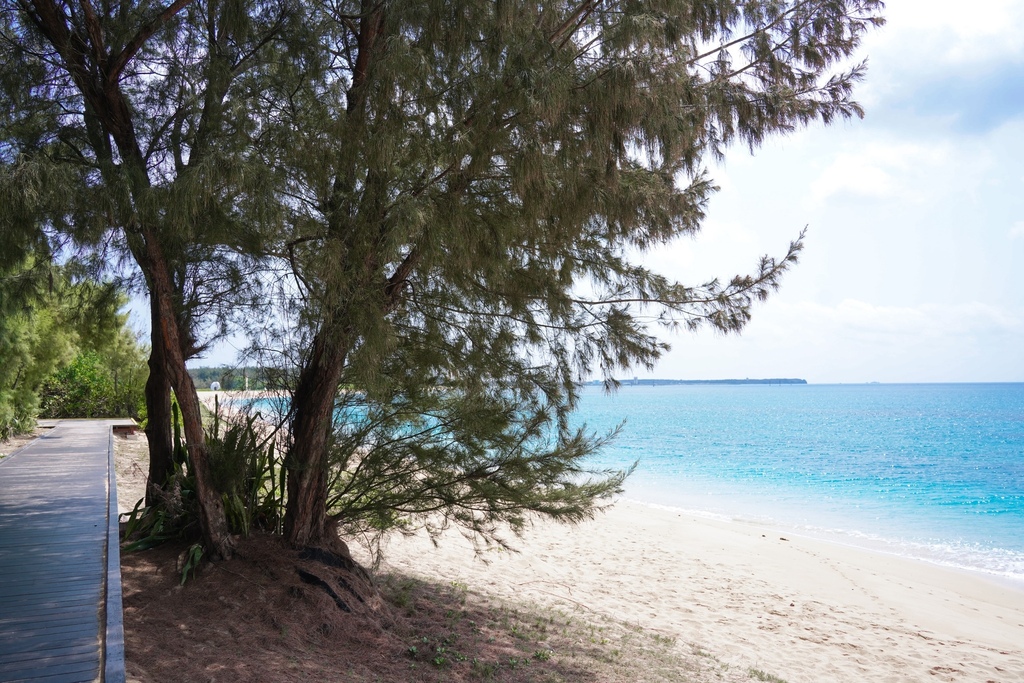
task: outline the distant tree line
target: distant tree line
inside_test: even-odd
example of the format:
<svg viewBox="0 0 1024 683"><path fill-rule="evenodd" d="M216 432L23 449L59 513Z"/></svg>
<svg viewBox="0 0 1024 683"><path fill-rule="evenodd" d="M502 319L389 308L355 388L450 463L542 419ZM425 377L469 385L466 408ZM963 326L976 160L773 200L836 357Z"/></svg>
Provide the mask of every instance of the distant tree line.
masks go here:
<svg viewBox="0 0 1024 683"><path fill-rule="evenodd" d="M197 389L204 390L210 389L213 382L218 382L221 390L228 391L238 391L248 389L253 391L262 390L274 385L272 381L268 381L273 371L255 366L237 367L207 367L189 368L188 371Z"/></svg>

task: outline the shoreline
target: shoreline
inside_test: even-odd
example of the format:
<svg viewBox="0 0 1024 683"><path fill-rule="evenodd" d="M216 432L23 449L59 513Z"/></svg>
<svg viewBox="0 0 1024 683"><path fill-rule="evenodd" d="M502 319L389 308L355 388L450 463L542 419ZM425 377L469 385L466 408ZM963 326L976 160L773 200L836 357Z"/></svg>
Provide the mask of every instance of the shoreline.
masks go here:
<svg viewBox="0 0 1024 683"><path fill-rule="evenodd" d="M487 550L475 558L471 545L455 531L447 533L436 550L425 535L392 539L386 547L385 566L447 581L461 582L496 595L604 615L644 627L709 652L731 666L763 668L791 683L827 680L916 681L1024 681L1024 592L971 573L737 521L723 521L621 499L607 512L574 528L539 521L515 544L521 553Z"/></svg>
<svg viewBox="0 0 1024 683"><path fill-rule="evenodd" d="M287 392L279 391L257 390L248 391L236 390L227 391L223 390L214 391L210 390L198 390L197 395L199 400L211 413L215 411L215 405L221 412L222 416L229 418L238 416L246 412L245 408L236 404L243 402L263 399L272 400L287 397Z"/></svg>
<svg viewBox="0 0 1024 683"><path fill-rule="evenodd" d="M1009 682L1024 680L1024 588L1009 578L813 535L784 524L737 519L626 498L594 520L571 528L538 521L513 545L523 552L511 553L492 547L475 556L473 546L454 529L445 534L436 548L424 534L390 538L383 567L446 583L466 585L504 600L531 602L591 616L599 615L651 630L675 641L680 648L708 653L726 666L768 671L789 683L856 680L897 681ZM358 560L366 564L370 557L353 542L349 544Z"/></svg>
<svg viewBox="0 0 1024 683"><path fill-rule="evenodd" d="M796 536L812 541L824 543L884 557L920 563L926 566L965 574L1024 594L1024 575L952 562L898 551L891 548L894 543L891 539L856 534L845 531L788 524L772 519L756 520L729 514L692 508L684 508L662 503L651 502L625 495L620 500L629 504L697 518L749 526L754 528Z"/></svg>
<svg viewBox="0 0 1024 683"><path fill-rule="evenodd" d="M1024 591L1024 557L1019 550L1011 550L1006 546L973 546L969 540L958 539L951 535L950 539L903 536L899 528L883 530L872 529L870 525L862 526L859 521L837 517L834 511L829 511L830 518L819 526L792 519L793 506L776 510L770 501L751 501L741 494L742 504L722 509L707 509L701 506L685 507L666 499L665 489L651 488L648 481L637 481L637 474L628 482L623 499L635 503L680 513L777 529L804 537L898 558L904 558L934 566L981 576L1018 591ZM258 399L274 399L287 396L287 392L254 390L248 391L200 391L200 398L212 411L214 397L219 395L222 414L229 416L243 411L234 402ZM715 502L721 506L730 495L716 497ZM755 505L760 514L751 517L751 505Z"/></svg>

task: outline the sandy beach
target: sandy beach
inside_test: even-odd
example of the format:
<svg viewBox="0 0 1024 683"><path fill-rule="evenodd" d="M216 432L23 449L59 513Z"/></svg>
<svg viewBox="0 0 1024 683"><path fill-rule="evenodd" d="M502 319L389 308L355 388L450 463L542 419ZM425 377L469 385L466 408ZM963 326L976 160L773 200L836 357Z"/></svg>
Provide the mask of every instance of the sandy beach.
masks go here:
<svg viewBox="0 0 1024 683"><path fill-rule="evenodd" d="M572 528L540 522L516 545L521 553L489 549L476 559L471 544L455 532L448 533L436 549L424 535L391 540L384 565L446 581L457 581L493 595L606 615L651 629L676 639L680 647L698 647L729 666L760 669L791 683L830 681L958 681L1010 683L1024 681L1024 592L982 577L933 565L796 536L753 525L703 518L622 500L595 520Z"/></svg>
<svg viewBox="0 0 1024 683"><path fill-rule="evenodd" d="M456 582L505 600L533 602L587 615L602 615L674 638L680 649L703 652L729 668L762 670L789 683L864 681L895 682L938 681L1016 683L1024 680L1024 588L977 574L809 538L764 526L708 518L622 499L594 520L572 528L540 521L515 543L516 553L493 548L476 555L471 543L452 529L436 548L424 534L389 540L383 567L444 582ZM352 546L361 561L370 558Z"/></svg>

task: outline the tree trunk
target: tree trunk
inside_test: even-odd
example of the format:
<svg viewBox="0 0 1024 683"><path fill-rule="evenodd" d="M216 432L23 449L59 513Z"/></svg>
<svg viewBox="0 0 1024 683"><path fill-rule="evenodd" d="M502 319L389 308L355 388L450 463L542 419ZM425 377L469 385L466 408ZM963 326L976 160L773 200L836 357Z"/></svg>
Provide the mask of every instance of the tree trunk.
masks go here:
<svg viewBox="0 0 1024 683"><path fill-rule="evenodd" d="M136 258L145 271L151 287L151 294L157 303L157 324L152 335L162 338L153 345L161 344L165 355L165 367L179 404L189 457L189 467L195 478L200 515L200 523L205 547L213 559L228 559L233 555L234 543L229 531L219 492L213 486L199 400L192 380L187 370L181 344L181 334L173 305L173 283L168 265L155 236L150 230L144 230L142 235L144 242L144 254L136 254Z"/></svg>
<svg viewBox="0 0 1024 683"><path fill-rule="evenodd" d="M293 399L294 415L292 426L293 445L285 461L287 472L287 502L284 524L286 539L295 546L332 545L337 540L326 536L334 531L328 522L326 506L327 495L328 444L333 422L333 411L346 356L345 344L341 338L332 339L330 331L322 329L315 337L310 358L301 372Z"/></svg>
<svg viewBox="0 0 1024 683"><path fill-rule="evenodd" d="M146 493L146 506L152 506L158 503L158 491L163 488L173 473L173 436L171 420L171 412L170 383L166 368L166 359L162 344L163 336L156 333L160 325L159 306L155 294L150 294L151 322L151 352L149 360L149 376L145 388L147 415L146 433L149 446L149 475Z"/></svg>

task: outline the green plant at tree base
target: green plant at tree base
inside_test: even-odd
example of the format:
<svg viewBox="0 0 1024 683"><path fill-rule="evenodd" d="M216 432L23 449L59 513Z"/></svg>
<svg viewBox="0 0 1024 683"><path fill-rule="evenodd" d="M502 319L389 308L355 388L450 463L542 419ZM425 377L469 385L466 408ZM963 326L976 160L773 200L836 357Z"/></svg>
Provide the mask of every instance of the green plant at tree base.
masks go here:
<svg viewBox="0 0 1024 683"><path fill-rule="evenodd" d="M204 552L201 544L195 543L188 548L185 554L185 558L182 564L182 570L180 584L178 584L183 586L186 582L190 573L194 574L202 560Z"/></svg>
<svg viewBox="0 0 1024 683"><path fill-rule="evenodd" d="M221 494L227 517L233 533L247 535L254 526L260 529L279 532L283 514L282 490L280 477L282 468L276 443L277 433L262 422L260 413L235 417L225 422L220 413L219 401L216 397L212 428L208 435L211 471L215 486Z"/></svg>
<svg viewBox="0 0 1024 683"><path fill-rule="evenodd" d="M207 440L214 483L221 495L232 534L248 535L254 528L279 533L284 509L281 477L282 465L276 445L277 434L261 423L259 414L239 416L225 419L216 403L213 417L207 428ZM129 542L123 548L128 551L150 548L172 539L194 540L198 538L199 524L194 475L190 472L188 450L181 434L178 403L172 402L174 437L175 470L169 482L164 484L158 505L144 507L141 500L134 510L122 516L127 522L124 538Z"/></svg>
<svg viewBox="0 0 1024 683"><path fill-rule="evenodd" d="M188 469L188 451L181 437L180 422L180 411L176 402L172 400L172 417L174 429L173 452L173 472L160 489L159 503L144 507L145 499L140 499L131 512L122 514L121 519L126 522L122 538L126 543L123 549L127 552L152 548L168 541L178 539L195 540L199 535L198 503L195 488L195 479Z"/></svg>

